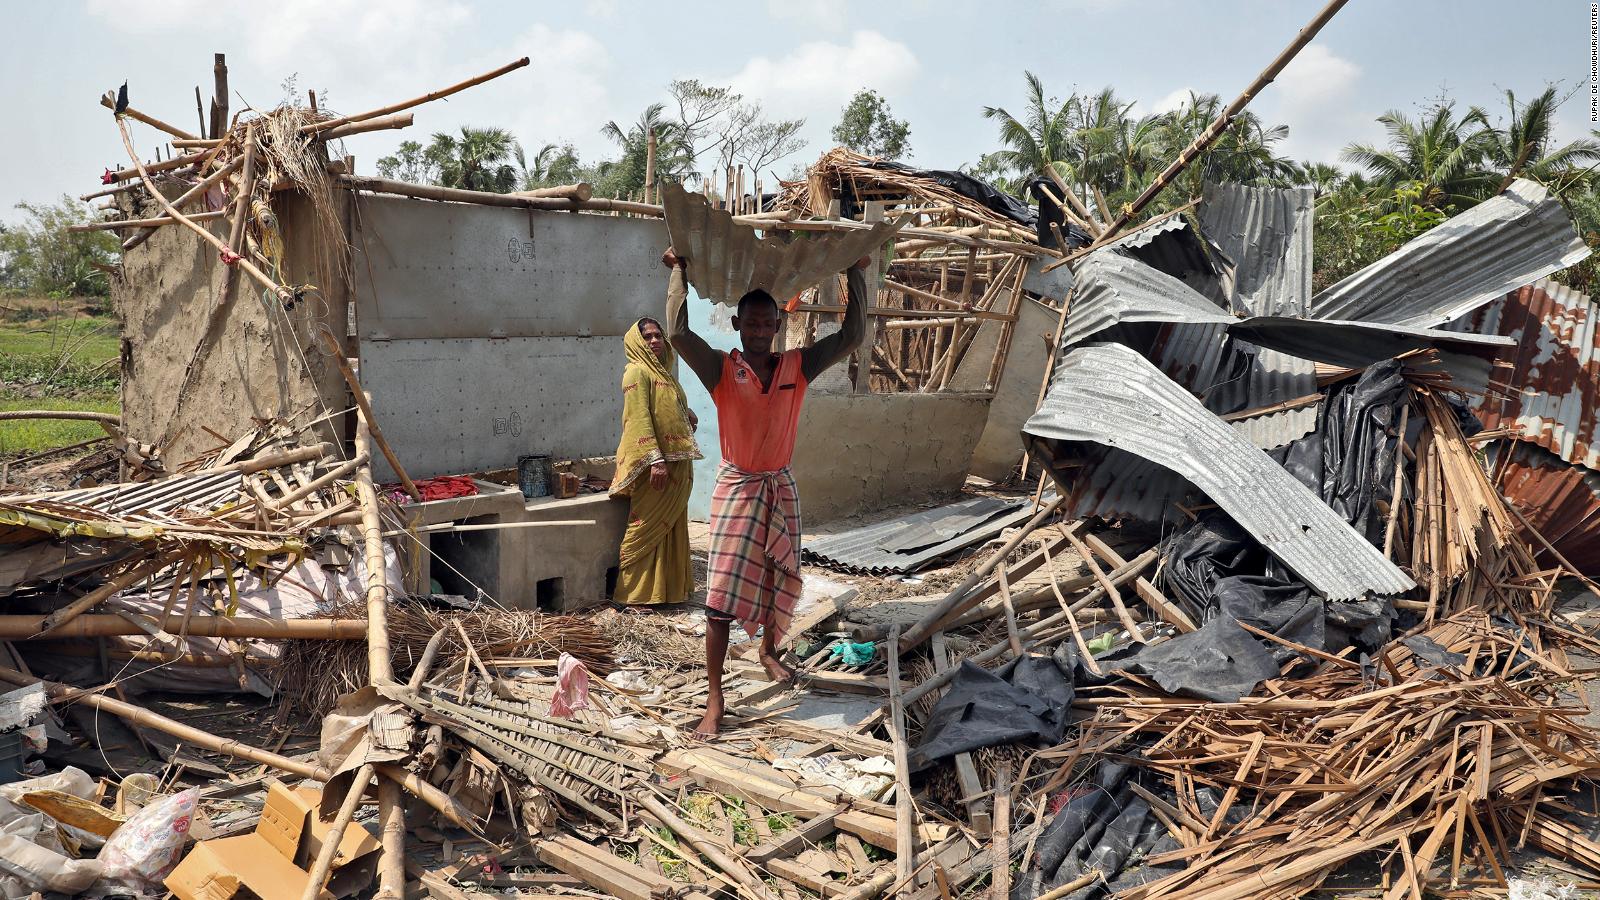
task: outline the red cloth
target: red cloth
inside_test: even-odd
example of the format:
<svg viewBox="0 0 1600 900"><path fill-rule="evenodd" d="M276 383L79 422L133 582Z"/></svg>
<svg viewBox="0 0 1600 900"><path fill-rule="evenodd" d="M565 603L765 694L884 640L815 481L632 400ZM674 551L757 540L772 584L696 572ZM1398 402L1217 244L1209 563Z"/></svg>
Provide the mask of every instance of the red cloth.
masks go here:
<svg viewBox="0 0 1600 900"><path fill-rule="evenodd" d="M477 495L479 491L473 479L467 476L440 476L414 482L424 502ZM409 502L411 498L399 482L382 485L382 490L397 502Z"/></svg>

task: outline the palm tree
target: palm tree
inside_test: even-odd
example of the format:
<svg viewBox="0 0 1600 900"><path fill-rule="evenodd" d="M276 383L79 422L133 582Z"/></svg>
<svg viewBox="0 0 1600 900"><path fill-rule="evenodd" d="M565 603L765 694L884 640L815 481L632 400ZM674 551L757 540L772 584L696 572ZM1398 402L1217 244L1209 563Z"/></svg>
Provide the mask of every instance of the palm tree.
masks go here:
<svg viewBox="0 0 1600 900"><path fill-rule="evenodd" d="M1040 77L1031 72L1024 72L1028 88L1026 108L1020 118L1001 107L984 107L983 116L999 122L1000 140L1005 148L988 155L990 165L1011 171L1025 180L1053 168L1068 184L1079 180L1076 168L1069 160L1074 159L1075 113L1078 102L1075 96L1064 103L1047 96Z"/></svg>
<svg viewBox="0 0 1600 900"><path fill-rule="evenodd" d="M1319 200L1330 195L1347 181L1346 173L1335 165L1319 162L1305 161L1294 166L1294 170L1284 180L1285 185L1312 188L1314 198Z"/></svg>
<svg viewBox="0 0 1600 900"><path fill-rule="evenodd" d="M653 103L645 108L634 124L625 128L612 120L600 129L602 135L617 143L621 151L619 159L608 165L603 164L600 191L623 198L641 190L645 185L649 135L653 132L657 140L656 161L656 180L682 179L691 174L688 170L693 158L680 124L665 117L663 103Z"/></svg>
<svg viewBox="0 0 1600 900"><path fill-rule="evenodd" d="M1294 162L1276 154L1275 146L1289 135L1287 126L1279 125L1268 127L1252 111L1246 110L1234 116L1225 130L1178 179L1183 198L1199 196L1205 181L1258 185L1278 183L1294 171ZM1188 99L1169 115L1163 134L1162 159L1173 159L1202 135L1225 107L1219 95L1191 93Z"/></svg>
<svg viewBox="0 0 1600 900"><path fill-rule="evenodd" d="M1365 144L1352 144L1342 153L1345 160L1368 170L1376 187L1390 193L1409 183L1417 185L1422 205L1442 210L1447 206L1470 207L1493 193L1503 178L1488 167L1496 140L1482 110L1474 108L1457 119L1453 103L1443 102L1415 122L1396 110L1378 117L1388 133L1388 147L1380 148Z"/></svg>
<svg viewBox="0 0 1600 900"><path fill-rule="evenodd" d="M514 152L521 175L521 186L522 190L575 183L582 180L583 170L577 152L571 144L558 145L548 142L535 153L531 167L522 148L518 146Z"/></svg>
<svg viewBox="0 0 1600 900"><path fill-rule="evenodd" d="M1583 187L1593 180L1590 165L1600 160L1600 141L1582 137L1552 150L1553 114L1560 104L1554 87L1547 87L1543 93L1519 107L1513 91L1505 91L1510 120L1505 128L1493 130L1488 145L1488 158L1505 172L1505 180L1517 177L1526 177L1554 187L1559 192L1572 187Z"/></svg>
<svg viewBox="0 0 1600 900"><path fill-rule="evenodd" d="M480 128L462 126L459 138L445 133L436 133L426 152L427 159L437 167L440 185L464 189L508 193L517 187L517 171L510 163L519 145L511 133L503 128Z"/></svg>

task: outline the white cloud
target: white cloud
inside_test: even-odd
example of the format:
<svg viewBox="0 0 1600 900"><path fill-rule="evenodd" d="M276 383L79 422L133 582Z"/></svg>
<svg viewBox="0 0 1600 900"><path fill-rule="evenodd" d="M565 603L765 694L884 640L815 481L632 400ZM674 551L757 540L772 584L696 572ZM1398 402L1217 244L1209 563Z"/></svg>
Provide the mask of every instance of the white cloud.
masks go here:
<svg viewBox="0 0 1600 900"><path fill-rule="evenodd" d="M1355 91L1362 75L1362 68L1323 45L1313 44L1303 49L1263 94L1263 119L1269 124L1283 124L1289 127L1289 136L1280 146L1280 152L1293 158L1337 162L1340 151L1350 142L1370 140L1376 130L1372 112L1359 108Z"/></svg>
<svg viewBox="0 0 1600 900"><path fill-rule="evenodd" d="M848 0L768 0L767 12L773 19L791 21L814 28L830 31L839 31L845 28L849 21Z"/></svg>
<svg viewBox="0 0 1600 900"><path fill-rule="evenodd" d="M1288 101L1298 104L1314 103L1326 99L1334 98L1349 92L1361 75L1361 68L1354 63L1338 56L1326 47L1318 44L1311 44L1303 49L1278 77L1275 85Z"/></svg>
<svg viewBox="0 0 1600 900"><path fill-rule="evenodd" d="M584 11L590 17L605 20L612 20L616 18L618 13L618 7L617 0L584 0Z"/></svg>
<svg viewBox="0 0 1600 900"><path fill-rule="evenodd" d="M819 41L803 43L779 59L762 56L752 57L737 74L713 83L729 83L748 98L761 101L771 116L785 118L804 116L810 121L832 120L855 92L865 87L889 94L910 87L921 66L909 46L872 31L856 31L847 44Z"/></svg>
<svg viewBox="0 0 1600 900"><path fill-rule="evenodd" d="M559 30L537 23L498 55L510 58L524 54L532 60L528 69L507 77L513 79L492 103L496 118L484 120L503 122L532 150L544 143L571 141L581 149L592 151L604 146L597 133L603 122L615 117L607 84L612 59L604 45L590 33L574 30Z"/></svg>
<svg viewBox="0 0 1600 900"><path fill-rule="evenodd" d="M1137 117L1168 112L1177 109L1187 103L1194 90L1191 86L1184 86L1172 91L1156 100L1153 104L1147 105L1141 100L1135 100L1130 114Z"/></svg>

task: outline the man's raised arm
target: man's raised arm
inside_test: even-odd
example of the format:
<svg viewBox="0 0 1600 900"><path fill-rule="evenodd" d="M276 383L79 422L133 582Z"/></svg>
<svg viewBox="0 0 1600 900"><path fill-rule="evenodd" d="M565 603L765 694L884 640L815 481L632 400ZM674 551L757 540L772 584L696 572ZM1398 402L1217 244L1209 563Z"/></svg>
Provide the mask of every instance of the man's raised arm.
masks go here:
<svg viewBox="0 0 1600 900"><path fill-rule="evenodd" d="M722 368L722 355L691 330L688 316L685 271L687 261L678 257L670 247L662 256L662 261L670 270L666 310L666 336L674 349L695 373L709 392L714 391L720 379Z"/></svg>
<svg viewBox="0 0 1600 900"><path fill-rule="evenodd" d="M817 340L812 346L802 351L802 370L808 382L813 380L828 368L850 356L867 334L867 307L871 293L868 288L865 270L871 259L863 256L847 273L847 301L843 322L840 330Z"/></svg>

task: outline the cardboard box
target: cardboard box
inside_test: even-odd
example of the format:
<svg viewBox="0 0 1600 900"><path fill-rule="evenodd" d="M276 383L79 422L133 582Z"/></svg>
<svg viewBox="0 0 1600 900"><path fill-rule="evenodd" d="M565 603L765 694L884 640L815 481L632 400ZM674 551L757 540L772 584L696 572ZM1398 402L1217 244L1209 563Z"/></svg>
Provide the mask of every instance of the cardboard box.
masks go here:
<svg viewBox="0 0 1600 900"><path fill-rule="evenodd" d="M314 815L321 798L320 789L305 787L293 790L276 781L269 784L266 803L255 831L247 835L199 842L164 882L178 900L231 900L243 887L266 900L300 900L310 877L307 868L314 862L332 825ZM360 825L354 823L342 834L328 884L319 895L323 900L349 896L370 885L375 875L379 841Z"/></svg>

